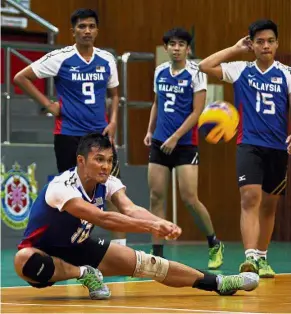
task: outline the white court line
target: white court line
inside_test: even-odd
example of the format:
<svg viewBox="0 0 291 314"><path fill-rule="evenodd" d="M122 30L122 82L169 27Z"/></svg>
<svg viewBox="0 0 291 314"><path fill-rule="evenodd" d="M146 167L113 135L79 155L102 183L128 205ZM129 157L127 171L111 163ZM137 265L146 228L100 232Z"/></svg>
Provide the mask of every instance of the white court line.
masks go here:
<svg viewBox="0 0 291 314"><path fill-rule="evenodd" d="M159 307L161 308L153 307L149 307L127 306L111 306L91 305L81 304L63 305L55 304L51 305L45 304L35 304L15 303L11 303L1 302L2 305L24 306L50 307L54 306L61 307L75 307L100 308L125 309L149 310L168 311L175 311L191 313L220 313L227 314L225 313L241 314L245 314L249 313L254 314L265 314L267 313L249 312L220 311L206 310L193 310L189 309L171 308L165 308Z"/></svg>
<svg viewBox="0 0 291 314"><path fill-rule="evenodd" d="M154 280L132 280L128 281L124 281L110 282L106 282L104 283L108 285L113 284L125 284L133 282L137 282L141 283L146 282L154 282ZM1 287L1 289L9 289L26 288L34 288L31 286L10 286L8 287ZM73 284L67 283L69 284L55 285L54 286L54 287L61 286L59 287L66 286L79 286L82 284ZM291 273L278 273L280 274L276 274L276 276L282 276L291 275Z"/></svg>
<svg viewBox="0 0 291 314"><path fill-rule="evenodd" d="M154 282L154 280L132 280L128 281L124 281L110 282L105 282L106 285L115 284L125 284L133 282L135 283L137 282L141 283L148 282ZM9 289L26 288L34 288L34 287L27 285L29 286L17 286L1 287L1 289ZM82 284L72 284L68 283L68 284L57 285L57 284L52 287L76 286L82 286Z"/></svg>

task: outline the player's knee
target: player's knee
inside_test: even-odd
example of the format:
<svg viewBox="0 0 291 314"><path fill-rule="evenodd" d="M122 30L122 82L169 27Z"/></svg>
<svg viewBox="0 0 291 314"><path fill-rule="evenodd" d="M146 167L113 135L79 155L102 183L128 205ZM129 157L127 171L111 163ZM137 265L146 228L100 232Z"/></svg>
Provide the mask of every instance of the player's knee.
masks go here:
<svg viewBox="0 0 291 314"><path fill-rule="evenodd" d="M34 252L29 256L25 256L25 251L24 254L19 254L19 257L16 257L16 260L23 265L22 270L22 274L26 277L43 285L46 285L52 277L54 273L55 269L55 266L53 260L51 256L42 255L38 253Z"/></svg>
<svg viewBox="0 0 291 314"><path fill-rule="evenodd" d="M195 193L192 191L181 191L180 194L181 199L187 207L188 206L196 208L198 207L200 201L199 201L197 193Z"/></svg>
<svg viewBox="0 0 291 314"><path fill-rule="evenodd" d="M246 190L242 192L244 193L241 193L241 205L242 209L246 210L251 209L255 207L259 206L261 200L261 196L259 192L255 190L249 189Z"/></svg>
<svg viewBox="0 0 291 314"><path fill-rule="evenodd" d="M163 192L156 189L151 189L150 193L150 197L151 203L155 206L157 206L163 203L164 201L165 196Z"/></svg>
<svg viewBox="0 0 291 314"><path fill-rule="evenodd" d="M163 282L165 279L168 273L169 267L169 261L163 258L149 254L146 253L142 251L135 251L136 255L136 267L134 272L133 277L144 278L150 278L155 280L159 282Z"/></svg>

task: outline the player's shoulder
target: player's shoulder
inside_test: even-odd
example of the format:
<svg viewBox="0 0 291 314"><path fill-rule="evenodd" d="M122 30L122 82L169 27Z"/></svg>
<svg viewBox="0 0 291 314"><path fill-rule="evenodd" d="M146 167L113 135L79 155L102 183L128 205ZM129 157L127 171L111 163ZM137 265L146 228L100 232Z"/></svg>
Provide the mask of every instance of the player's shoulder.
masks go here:
<svg viewBox="0 0 291 314"><path fill-rule="evenodd" d="M162 71L170 67L171 63L168 61L166 62L165 62L159 65L155 68L155 71L156 75Z"/></svg>
<svg viewBox="0 0 291 314"><path fill-rule="evenodd" d="M109 175L109 176L105 184L105 185L112 184L118 184L122 181L120 179L112 175Z"/></svg>
<svg viewBox="0 0 291 314"><path fill-rule="evenodd" d="M76 50L74 46L68 46L58 49L56 49L50 52L44 56L42 61L45 61L49 59L54 60L64 60L70 57L76 53Z"/></svg>
<svg viewBox="0 0 291 314"><path fill-rule="evenodd" d="M95 54L109 62L115 62L116 60L115 56L111 53L109 51L94 47L94 52Z"/></svg>
<svg viewBox="0 0 291 314"><path fill-rule="evenodd" d="M280 62L279 61L275 61L275 67L284 73L285 75L290 76L291 74L291 67Z"/></svg>
<svg viewBox="0 0 291 314"><path fill-rule="evenodd" d="M72 168L54 177L52 181L48 184L48 188L53 188L51 187L57 188L61 186L71 186L78 187L79 182L77 173L76 172L75 168Z"/></svg>
<svg viewBox="0 0 291 314"><path fill-rule="evenodd" d="M199 72L199 67L198 63L193 60L187 60L186 63L186 69L190 71L191 72L195 72L195 73Z"/></svg>

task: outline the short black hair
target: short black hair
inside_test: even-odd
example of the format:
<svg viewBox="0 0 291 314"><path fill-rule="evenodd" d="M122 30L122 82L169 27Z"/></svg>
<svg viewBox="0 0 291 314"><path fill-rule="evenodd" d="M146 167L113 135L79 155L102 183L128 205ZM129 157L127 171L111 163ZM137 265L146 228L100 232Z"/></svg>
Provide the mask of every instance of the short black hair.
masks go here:
<svg viewBox="0 0 291 314"><path fill-rule="evenodd" d="M81 9L77 9L76 11L72 13L71 18L71 24L73 28L76 26L78 19L84 19L89 18L91 17L95 19L97 26L99 25L99 20L98 16L96 12L90 9L80 8Z"/></svg>
<svg viewBox="0 0 291 314"><path fill-rule="evenodd" d="M113 148L113 147L108 137L96 132L94 133L90 133L82 137L79 143L77 150L77 156L79 155L83 156L87 159L89 152L93 151L92 150L92 146L98 148L102 150Z"/></svg>
<svg viewBox="0 0 291 314"><path fill-rule="evenodd" d="M257 32L259 32L265 30L272 30L274 33L277 40L278 36L278 31L277 26L273 21L265 19L261 19L263 20L258 20L253 23L249 26L249 35L251 40L253 40Z"/></svg>
<svg viewBox="0 0 291 314"><path fill-rule="evenodd" d="M176 27L176 28L171 29L166 32L163 37L163 43L167 45L171 39L176 38L183 40L187 42L187 45L191 45L190 44L192 40L192 35L185 29L180 27Z"/></svg>

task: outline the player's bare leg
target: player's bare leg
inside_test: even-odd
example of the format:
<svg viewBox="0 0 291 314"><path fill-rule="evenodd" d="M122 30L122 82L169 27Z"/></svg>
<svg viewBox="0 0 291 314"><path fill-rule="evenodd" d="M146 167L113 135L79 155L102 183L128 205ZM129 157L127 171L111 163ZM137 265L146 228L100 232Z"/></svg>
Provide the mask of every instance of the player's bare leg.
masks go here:
<svg viewBox="0 0 291 314"><path fill-rule="evenodd" d="M149 163L148 168L148 181L150 193L150 209L153 214L161 218L165 218L165 203L167 198L167 194L170 172L168 168L159 164ZM153 237L153 251L154 255L163 256L163 240Z"/></svg>
<svg viewBox="0 0 291 314"><path fill-rule="evenodd" d="M259 273L260 277L267 278L274 278L275 273L267 261L267 252L274 228L276 211L279 199L279 195L272 195L268 194L263 191L262 194L262 200L260 208L260 214L259 218L260 224L260 231L257 248L257 255L258 259Z"/></svg>
<svg viewBox="0 0 291 314"><path fill-rule="evenodd" d="M126 245L126 233L122 232L112 232L112 241L121 245ZM109 211L118 212L119 212L116 207L111 203L113 202L107 201L106 203Z"/></svg>
<svg viewBox="0 0 291 314"><path fill-rule="evenodd" d="M245 185L240 188L241 202L241 214L240 225L242 238L245 251L246 258L245 262L240 265L240 272L250 271L254 272L258 272L257 259L257 248L260 231L260 214L259 214L262 197L262 192L261 185L254 184L252 185Z"/></svg>
<svg viewBox="0 0 291 314"><path fill-rule="evenodd" d="M151 278L165 285L173 287L192 287L209 291L215 291L221 294L232 294L239 290L251 291L257 287L259 278L256 274L248 273L230 276L218 276L202 272L190 267L177 262L171 261L142 252L138 252L128 247L120 246L112 242L99 266L99 268L105 276L109 276L124 275L136 277Z"/></svg>
<svg viewBox="0 0 291 314"><path fill-rule="evenodd" d="M216 237L212 222L209 213L204 205L200 201L198 197L198 165L183 165L176 168L180 194L182 200L193 216L196 223L200 230L204 233L207 238L209 246L209 258L208 267L211 269L217 269L222 265L223 261L223 252L224 248L223 243L219 241Z"/></svg>
<svg viewBox="0 0 291 314"><path fill-rule="evenodd" d="M43 285L42 287L50 286L48 283L72 279L78 279L82 284L88 288L91 299L105 299L109 298L111 294L109 289L103 282L103 277L100 271L93 268L93 267L84 265L80 267L72 265L59 258L50 256L38 249L34 248L24 248L17 252L14 259L14 264L15 270L19 277L29 282Z"/></svg>

